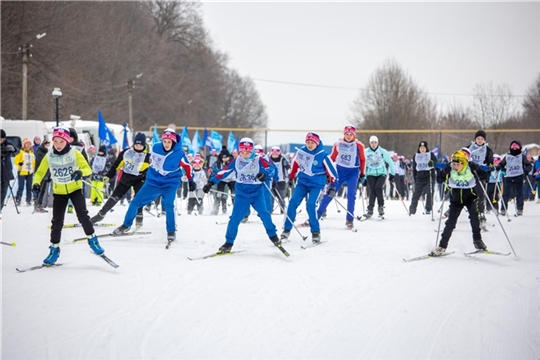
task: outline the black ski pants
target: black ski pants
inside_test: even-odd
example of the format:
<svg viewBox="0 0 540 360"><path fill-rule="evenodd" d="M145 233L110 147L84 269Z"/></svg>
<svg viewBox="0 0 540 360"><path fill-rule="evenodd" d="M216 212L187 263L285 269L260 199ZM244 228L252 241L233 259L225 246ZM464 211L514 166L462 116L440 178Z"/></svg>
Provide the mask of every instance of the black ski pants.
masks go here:
<svg viewBox="0 0 540 360"><path fill-rule="evenodd" d="M69 194L53 194L53 213L51 231L51 243L56 244L60 243L62 230L67 206L70 199L72 203L79 222L81 224L86 235L90 235L94 234L94 228L87 211L85 198L81 188Z"/></svg>
<svg viewBox="0 0 540 360"><path fill-rule="evenodd" d="M481 233L479 215L477 211L477 197L470 195L465 199L463 203L458 201L450 201L449 214L444 227L439 244L440 247L447 248L451 236L455 227L460 214L463 208L466 207L468 211L469 219L472 231L473 241L482 240Z"/></svg>
<svg viewBox="0 0 540 360"><path fill-rule="evenodd" d="M382 175L378 176L366 176L366 180L369 192L369 196L368 211L373 211L375 203L375 199L377 199L378 207L384 206L383 186L385 185L386 180L386 176Z"/></svg>

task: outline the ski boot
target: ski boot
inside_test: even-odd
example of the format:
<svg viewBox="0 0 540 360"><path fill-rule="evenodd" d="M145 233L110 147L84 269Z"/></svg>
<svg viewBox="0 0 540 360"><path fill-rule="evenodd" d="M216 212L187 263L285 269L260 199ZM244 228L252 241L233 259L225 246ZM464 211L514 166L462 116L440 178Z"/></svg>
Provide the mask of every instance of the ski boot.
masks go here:
<svg viewBox="0 0 540 360"><path fill-rule="evenodd" d="M285 240L289 238L290 234L290 230L285 230L281 233L280 238L281 240Z"/></svg>
<svg viewBox="0 0 540 360"><path fill-rule="evenodd" d="M96 224L98 222L103 220L105 216L105 214L102 214L100 209L97 214L90 219L90 222L91 220L92 224Z"/></svg>
<svg viewBox="0 0 540 360"><path fill-rule="evenodd" d="M130 227L124 226L122 223L122 225L115 229L114 230L112 233L112 236L119 236L123 234L125 234L129 231Z"/></svg>
<svg viewBox="0 0 540 360"><path fill-rule="evenodd" d="M277 235L274 236L269 239L273 242L273 243L275 246L279 246L281 245L281 241L278 237Z"/></svg>
<svg viewBox="0 0 540 360"><path fill-rule="evenodd" d="M432 250L430 254L432 256L439 256L443 255L443 254L446 250L445 248L438 246Z"/></svg>
<svg viewBox="0 0 540 360"><path fill-rule="evenodd" d="M245 216L241 221L241 223L247 223L249 218L249 215Z"/></svg>
<svg viewBox="0 0 540 360"><path fill-rule="evenodd" d="M523 214L523 210L517 210L517 216L522 216Z"/></svg>
<svg viewBox="0 0 540 360"><path fill-rule="evenodd" d="M143 226L143 216L142 214L138 214L136 215L135 224L137 228L139 228Z"/></svg>
<svg viewBox="0 0 540 360"><path fill-rule="evenodd" d="M225 242L220 248L219 247L217 254L221 254L230 253L232 248L233 244Z"/></svg>
<svg viewBox="0 0 540 360"><path fill-rule="evenodd" d="M316 232L313 232L312 235L312 243L315 244L320 243L321 239L320 233Z"/></svg>
<svg viewBox="0 0 540 360"><path fill-rule="evenodd" d="M368 219L372 217L373 215L373 210L368 209L367 213L365 214L364 215L365 218Z"/></svg>
<svg viewBox="0 0 540 360"><path fill-rule="evenodd" d="M97 236L94 234L88 236L88 243L90 247L96 255L100 255L104 253L104 249L99 244Z"/></svg>
<svg viewBox="0 0 540 360"><path fill-rule="evenodd" d="M49 254L43 262L45 266L50 266L54 265L59 257L60 253L60 251L59 244L51 244L50 248L49 246L50 252Z"/></svg>
<svg viewBox="0 0 540 360"><path fill-rule="evenodd" d="M488 247L484 244L482 240L474 240L473 243L476 249L481 250L486 250L487 248Z"/></svg>
<svg viewBox="0 0 540 360"><path fill-rule="evenodd" d="M353 220L346 220L346 224L345 224L347 228L348 229L350 230L354 228L354 225Z"/></svg>
<svg viewBox="0 0 540 360"><path fill-rule="evenodd" d="M168 232L167 235L167 240L170 244L170 242L175 241L176 237L176 233L174 232Z"/></svg>
<svg viewBox="0 0 540 360"><path fill-rule="evenodd" d="M384 206L378 206L378 211L379 217L380 217L384 216L385 212L384 214Z"/></svg>

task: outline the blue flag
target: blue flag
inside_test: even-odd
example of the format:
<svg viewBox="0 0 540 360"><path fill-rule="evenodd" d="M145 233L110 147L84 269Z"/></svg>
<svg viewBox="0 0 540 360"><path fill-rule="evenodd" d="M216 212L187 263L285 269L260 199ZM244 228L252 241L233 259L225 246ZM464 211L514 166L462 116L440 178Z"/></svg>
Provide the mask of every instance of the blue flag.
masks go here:
<svg viewBox="0 0 540 360"><path fill-rule="evenodd" d="M125 149L129 147L128 137L127 132L128 134L127 128L127 124L125 121L123 124L123 132L124 132L123 136L123 140L122 149Z"/></svg>
<svg viewBox="0 0 540 360"><path fill-rule="evenodd" d="M155 144L161 141L159 136L158 133L157 128L157 124L155 124L153 130L152 144Z"/></svg>
<svg viewBox="0 0 540 360"><path fill-rule="evenodd" d="M206 128L205 126L203 134L203 138L204 146L207 146L211 148L209 149L213 149L213 143L211 137L210 137L208 132Z"/></svg>
<svg viewBox="0 0 540 360"><path fill-rule="evenodd" d="M232 132L230 131L229 133L228 142L227 146L229 150L230 151L234 150L236 146L236 141L234 136Z"/></svg>
<svg viewBox="0 0 540 360"><path fill-rule="evenodd" d="M221 149L222 147L222 135L212 130L211 133L211 139L213 146L214 149Z"/></svg>
<svg viewBox="0 0 540 360"><path fill-rule="evenodd" d="M198 130L195 131L192 141L192 146L194 154L195 153L199 153L200 151L200 149L203 145Z"/></svg>
<svg viewBox="0 0 540 360"><path fill-rule="evenodd" d="M99 124L98 129L98 135L100 139L100 145L104 145L107 147L116 143L117 143L117 141L112 132L109 130L101 113L102 112L98 110L98 120Z"/></svg>
<svg viewBox="0 0 540 360"><path fill-rule="evenodd" d="M191 141L189 138L187 126L184 126L182 131L181 138L181 143L182 147L187 147L189 153L192 153L193 151Z"/></svg>
<svg viewBox="0 0 540 360"><path fill-rule="evenodd" d="M431 151L435 156L438 160L439 158L439 146L437 145L438 146L434 146L436 147L431 150Z"/></svg>

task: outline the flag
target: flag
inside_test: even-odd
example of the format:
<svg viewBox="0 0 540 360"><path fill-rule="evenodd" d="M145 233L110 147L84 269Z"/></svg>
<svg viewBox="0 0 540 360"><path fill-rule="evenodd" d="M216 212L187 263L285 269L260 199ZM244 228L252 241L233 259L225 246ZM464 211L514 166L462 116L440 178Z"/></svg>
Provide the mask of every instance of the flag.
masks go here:
<svg viewBox="0 0 540 360"><path fill-rule="evenodd" d="M211 133L211 138L212 144L214 149L221 149L222 147L222 135L212 130Z"/></svg>
<svg viewBox="0 0 540 360"><path fill-rule="evenodd" d="M431 151L435 156L438 160L439 158L439 147L438 145L434 147Z"/></svg>
<svg viewBox="0 0 540 360"><path fill-rule="evenodd" d="M196 130L192 140L192 144L193 152L195 153L199 153L200 151L200 149L203 145L198 130Z"/></svg>
<svg viewBox="0 0 540 360"><path fill-rule="evenodd" d="M230 151L235 150L239 151L239 149L238 145L240 141L240 137L238 137L237 136L235 145L234 149L233 149Z"/></svg>
<svg viewBox="0 0 540 360"><path fill-rule="evenodd" d="M203 135L204 146L207 146L211 148L209 149L213 149L213 143L211 137L210 137L208 132L205 126L204 130Z"/></svg>
<svg viewBox="0 0 540 360"><path fill-rule="evenodd" d="M189 138L187 126L184 126L182 131L181 138L181 143L182 147L187 147L189 153L192 153L193 151L191 141Z"/></svg>
<svg viewBox="0 0 540 360"><path fill-rule="evenodd" d="M158 133L157 128L157 124L155 124L153 130L153 134L152 143L155 144L161 141L159 136Z"/></svg>
<svg viewBox="0 0 540 360"><path fill-rule="evenodd" d="M117 141L113 134L108 128L102 115L100 110L98 110L98 120L99 124L98 129L98 135L100 139L100 145L104 145L107 147L116 143L117 143Z"/></svg>
<svg viewBox="0 0 540 360"><path fill-rule="evenodd" d="M127 132L128 134L127 128L127 124L125 121L123 124L123 132L124 132L123 136L123 140L122 149L125 149L129 147L128 137Z"/></svg>
<svg viewBox="0 0 540 360"><path fill-rule="evenodd" d="M229 150L230 151L234 150L236 146L236 141L234 136L232 132L230 130L228 140L228 144L227 146Z"/></svg>

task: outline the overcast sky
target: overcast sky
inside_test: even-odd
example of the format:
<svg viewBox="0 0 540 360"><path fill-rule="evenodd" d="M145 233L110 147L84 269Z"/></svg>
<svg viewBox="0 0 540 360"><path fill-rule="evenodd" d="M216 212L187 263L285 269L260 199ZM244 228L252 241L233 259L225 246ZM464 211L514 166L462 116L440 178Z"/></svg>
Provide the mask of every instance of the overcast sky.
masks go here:
<svg viewBox="0 0 540 360"><path fill-rule="evenodd" d="M219 50L230 56L230 66L243 75L253 79L266 107L271 129L340 130L349 122L352 102L359 94L358 89L366 87L370 76L388 60L393 59L422 88L442 103L469 102L475 85L489 83L509 85L514 95L523 95L540 73L540 3L317 3L203 2L202 9L204 23ZM269 145L287 142L303 142L304 133L269 133ZM323 142L331 146L341 133L321 133ZM285 83L311 84L320 86L291 85Z"/></svg>

